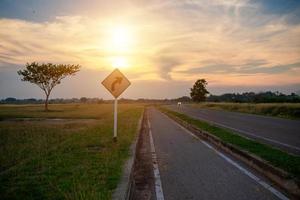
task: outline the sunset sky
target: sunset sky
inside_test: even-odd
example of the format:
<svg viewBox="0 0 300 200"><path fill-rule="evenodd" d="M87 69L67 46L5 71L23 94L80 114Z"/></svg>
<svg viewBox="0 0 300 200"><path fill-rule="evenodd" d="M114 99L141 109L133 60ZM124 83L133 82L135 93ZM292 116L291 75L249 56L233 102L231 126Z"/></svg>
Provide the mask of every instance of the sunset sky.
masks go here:
<svg viewBox="0 0 300 200"><path fill-rule="evenodd" d="M127 90L121 97L130 98L171 98L189 95L189 89L198 78L205 78L208 82L208 90L213 94L232 92L276 90L287 93L300 91L300 0L257 0L253 1L243 0L185 0L171 1L153 0L111 1L87 0L0 0L0 98L12 97L23 98L43 98L43 93L37 86L21 81L17 74L17 70L22 69L27 62L80 64L83 68L76 76L63 80L62 84L56 87L50 98L95 97L107 99L112 97L100 83L116 66L120 69L133 84Z"/></svg>

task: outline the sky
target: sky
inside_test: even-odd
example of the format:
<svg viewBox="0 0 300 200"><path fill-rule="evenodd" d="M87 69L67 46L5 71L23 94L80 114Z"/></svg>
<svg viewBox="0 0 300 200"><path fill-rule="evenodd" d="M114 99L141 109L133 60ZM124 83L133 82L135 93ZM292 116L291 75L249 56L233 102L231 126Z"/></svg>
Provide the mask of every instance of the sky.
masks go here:
<svg viewBox="0 0 300 200"><path fill-rule="evenodd" d="M12 97L21 98L43 98L43 93L37 86L20 80L17 71L24 68L25 64L33 62L48 63L78 64L82 66L81 71L77 75L64 79L61 84L54 88L50 98L95 97L107 99L113 98L100 83L117 66L128 78L132 84L120 97L127 98L174 98L190 94L189 90L197 79L203 78L207 80L209 93L216 94L252 91L257 92L269 90L278 91L285 93L300 92L300 0L165 0L134 0L120 1L86 0L0 0L0 98Z"/></svg>

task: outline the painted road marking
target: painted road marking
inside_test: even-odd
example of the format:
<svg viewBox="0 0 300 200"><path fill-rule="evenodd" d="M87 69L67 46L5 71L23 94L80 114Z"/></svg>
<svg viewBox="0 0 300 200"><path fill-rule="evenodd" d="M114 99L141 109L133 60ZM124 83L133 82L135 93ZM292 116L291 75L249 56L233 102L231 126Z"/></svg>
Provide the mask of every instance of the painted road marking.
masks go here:
<svg viewBox="0 0 300 200"><path fill-rule="evenodd" d="M202 120L208 123L212 124L229 129L230 129L234 131L239 132L252 137L262 139L270 142L273 143L283 146L300 151L300 148L295 146L280 142L279 141L268 138L262 136L258 136L251 133L247 131L242 130L231 127L218 122L214 122L203 118L198 116L196 116L196 118L200 118L200 120Z"/></svg>
<svg viewBox="0 0 300 200"><path fill-rule="evenodd" d="M210 122L223 127L226 128L239 132L244 133L246 135L247 135L257 138L261 139L277 144L293 149L300 151L300 148L295 146L280 142L279 141L264 137L255 135L249 132L242 130L241 130L227 126L228 125L224 125L220 123Z"/></svg>
<svg viewBox="0 0 300 200"><path fill-rule="evenodd" d="M162 113L164 116L168 118L175 124L183 130L189 134L193 137L196 138L206 146L211 149L221 157L228 162L237 168L243 173L255 181L280 199L283 200L290 200L286 196L264 181L259 178L249 171L222 153L217 150L209 144L206 142L202 140L193 133L182 126L173 120L163 113Z"/></svg>
<svg viewBox="0 0 300 200"><path fill-rule="evenodd" d="M262 180L246 169L244 168L240 165L222 153L218 151L209 144L204 141L201 140L201 142L214 151L220 156L228 162L237 168L245 174L257 182L272 193L280 199L283 200L287 200L290 198L288 198L280 192Z"/></svg>
<svg viewBox="0 0 300 200"><path fill-rule="evenodd" d="M152 134L151 127L149 120L147 120L149 129L150 143L150 148L152 156L153 170L154 171L155 185L156 199L159 200L164 200L164 198L162 186L160 175L159 169L158 166L157 157L155 152L155 148Z"/></svg>

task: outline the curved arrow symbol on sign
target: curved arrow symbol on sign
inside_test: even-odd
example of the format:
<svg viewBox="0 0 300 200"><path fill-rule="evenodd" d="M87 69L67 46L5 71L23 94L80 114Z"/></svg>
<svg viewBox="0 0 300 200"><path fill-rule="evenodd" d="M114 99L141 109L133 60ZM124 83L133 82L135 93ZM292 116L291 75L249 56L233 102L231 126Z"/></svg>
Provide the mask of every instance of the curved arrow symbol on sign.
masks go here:
<svg viewBox="0 0 300 200"><path fill-rule="evenodd" d="M111 90L114 91L115 91L115 86L117 83L120 84L121 84L121 83L123 79L122 77L117 77L116 76L115 81L114 80L111 86Z"/></svg>

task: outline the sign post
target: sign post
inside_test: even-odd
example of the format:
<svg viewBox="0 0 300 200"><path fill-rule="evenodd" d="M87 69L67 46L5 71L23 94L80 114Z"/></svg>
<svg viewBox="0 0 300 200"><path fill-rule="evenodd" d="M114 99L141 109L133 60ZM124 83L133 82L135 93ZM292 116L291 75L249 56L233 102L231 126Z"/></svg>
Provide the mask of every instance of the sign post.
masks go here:
<svg viewBox="0 0 300 200"><path fill-rule="evenodd" d="M117 141L117 118L118 120L117 113L117 104L118 98L129 86L131 84L129 80L121 73L119 69L116 69L102 81L102 85L114 96L114 131L113 135L114 141Z"/></svg>
<svg viewBox="0 0 300 200"><path fill-rule="evenodd" d="M114 140L117 140L117 118L118 120L117 113L117 100L118 102L117 98L115 98L114 103L114 135L113 136Z"/></svg>

